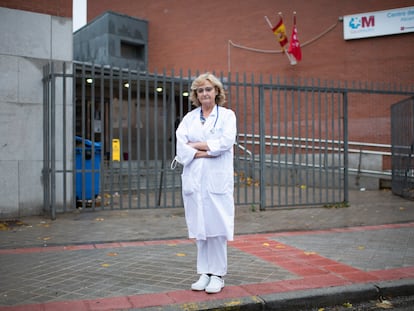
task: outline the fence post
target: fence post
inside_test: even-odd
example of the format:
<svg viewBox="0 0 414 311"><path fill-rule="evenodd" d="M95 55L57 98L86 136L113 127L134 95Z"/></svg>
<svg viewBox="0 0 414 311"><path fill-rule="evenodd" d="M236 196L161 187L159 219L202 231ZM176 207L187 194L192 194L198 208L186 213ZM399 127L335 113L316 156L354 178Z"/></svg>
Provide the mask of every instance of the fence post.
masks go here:
<svg viewBox="0 0 414 311"><path fill-rule="evenodd" d="M49 143L49 120L50 98L49 94L50 92L50 76L49 78L50 70L50 64L48 64L43 67L43 167L42 174L44 191L43 208L44 212L48 213L48 210L50 206L50 174Z"/></svg>
<svg viewBox="0 0 414 311"><path fill-rule="evenodd" d="M343 116L344 116L343 120L344 136L343 134L344 146L344 173L343 171L344 177L344 202L347 203L349 202L349 198L348 173L349 164L348 149L348 140L349 142L348 133L348 93L344 90L343 97Z"/></svg>
<svg viewBox="0 0 414 311"><path fill-rule="evenodd" d="M260 144L259 148L260 168L260 210L263 211L266 209L266 197L265 176L266 157L265 140L265 116L264 93L264 88L262 85L262 76L260 76L259 97L259 140Z"/></svg>

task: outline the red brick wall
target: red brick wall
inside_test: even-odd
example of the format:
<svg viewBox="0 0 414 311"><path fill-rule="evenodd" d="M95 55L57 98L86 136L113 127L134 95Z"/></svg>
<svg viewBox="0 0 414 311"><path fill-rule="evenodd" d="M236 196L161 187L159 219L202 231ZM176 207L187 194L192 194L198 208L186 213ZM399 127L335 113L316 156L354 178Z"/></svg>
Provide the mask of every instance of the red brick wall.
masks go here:
<svg viewBox="0 0 414 311"><path fill-rule="evenodd" d="M348 41L343 40L343 24L337 20L339 16L401 7L413 5L412 0L357 0L337 1L333 5L331 0L318 0L308 1L298 0L262 1L216 0L198 2L191 0L142 0L138 1L118 0L88 0L88 21L109 10L149 20L149 69L181 69L227 71L229 64L232 72L269 74L293 77L316 77L324 79L346 80L381 81L409 84L414 83L414 33ZM263 50L280 50L279 46L264 19L265 14L276 24L278 11L283 12L287 31L290 36L292 21L292 12L297 11L298 36L302 44L303 60L296 66L290 66L285 55L253 52L232 47L228 53L229 41L242 45ZM322 33L335 23L339 23L332 31L310 44L305 44Z"/></svg>
<svg viewBox="0 0 414 311"><path fill-rule="evenodd" d="M46 14L55 16L66 17L72 17L72 0L10 0L0 0L0 7L4 7L8 8Z"/></svg>

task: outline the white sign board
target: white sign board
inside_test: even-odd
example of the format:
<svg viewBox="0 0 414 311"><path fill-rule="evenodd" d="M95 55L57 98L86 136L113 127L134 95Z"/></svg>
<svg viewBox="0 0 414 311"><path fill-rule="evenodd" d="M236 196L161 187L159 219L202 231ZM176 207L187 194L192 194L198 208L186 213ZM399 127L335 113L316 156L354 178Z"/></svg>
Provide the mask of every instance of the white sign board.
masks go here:
<svg viewBox="0 0 414 311"><path fill-rule="evenodd" d="M344 37L345 40L380 36L405 33L414 32L414 7L401 8L388 10L348 15L343 17Z"/></svg>

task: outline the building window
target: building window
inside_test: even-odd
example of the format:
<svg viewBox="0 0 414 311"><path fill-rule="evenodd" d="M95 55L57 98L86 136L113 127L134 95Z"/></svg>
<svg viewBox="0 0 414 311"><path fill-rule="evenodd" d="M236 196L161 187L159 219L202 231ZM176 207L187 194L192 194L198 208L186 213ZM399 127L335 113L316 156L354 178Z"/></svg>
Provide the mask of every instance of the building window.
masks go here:
<svg viewBox="0 0 414 311"><path fill-rule="evenodd" d="M131 59L142 61L146 60L145 59L145 45L141 44L133 43L122 41L121 42L121 56L122 58Z"/></svg>

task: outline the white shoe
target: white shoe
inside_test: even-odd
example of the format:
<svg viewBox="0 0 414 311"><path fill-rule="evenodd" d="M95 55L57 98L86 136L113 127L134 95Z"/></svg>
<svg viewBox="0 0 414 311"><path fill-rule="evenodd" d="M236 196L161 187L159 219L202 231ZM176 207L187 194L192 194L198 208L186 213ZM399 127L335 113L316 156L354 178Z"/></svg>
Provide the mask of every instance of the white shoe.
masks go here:
<svg viewBox="0 0 414 311"><path fill-rule="evenodd" d="M219 293L224 287L224 281L222 278L213 275L212 277L211 275L210 281L205 290L208 293Z"/></svg>
<svg viewBox="0 0 414 311"><path fill-rule="evenodd" d="M197 291L201 291L205 290L210 281L210 277L206 274L202 274L197 282L196 282L191 285L191 289Z"/></svg>

